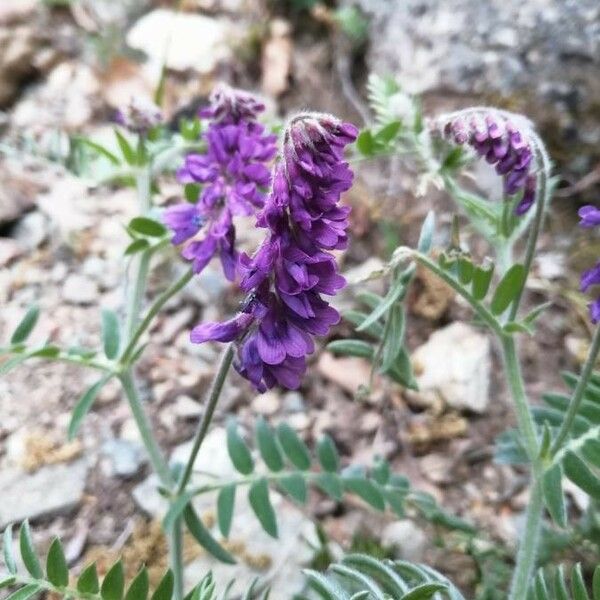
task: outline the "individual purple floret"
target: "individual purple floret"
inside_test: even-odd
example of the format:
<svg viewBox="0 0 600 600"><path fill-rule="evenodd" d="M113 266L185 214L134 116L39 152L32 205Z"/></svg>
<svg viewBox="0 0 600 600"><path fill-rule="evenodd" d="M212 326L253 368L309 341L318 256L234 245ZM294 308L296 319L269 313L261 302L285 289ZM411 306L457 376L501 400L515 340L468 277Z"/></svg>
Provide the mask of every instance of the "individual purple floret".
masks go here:
<svg viewBox="0 0 600 600"><path fill-rule="evenodd" d="M522 192L522 196L514 211L518 215L524 215L536 201L536 177L533 171L533 151L525 133L500 113L491 112L479 113L469 116L459 116L444 125L444 135L458 145L468 144L490 164L495 165L496 172L504 178L504 193L510 197Z"/></svg>
<svg viewBox="0 0 600 600"><path fill-rule="evenodd" d="M136 97L132 97L128 105L117 112L115 118L116 122L134 133L143 134L148 132L149 130L163 122L163 116L159 107L148 99Z"/></svg>
<svg viewBox="0 0 600 600"><path fill-rule="evenodd" d="M217 253L220 257L225 276L230 280L235 280L238 256L235 246L235 229L232 217L254 215L264 204L266 190L270 183L270 171L267 165L276 154L276 137L265 133L264 127L256 121L259 112L265 107L247 93L222 85L217 87L211 96L211 104L199 114L212 120L203 136L207 146L206 154L189 154L177 174L180 182L202 184L197 204L183 203L168 207L163 216L163 222L173 231L172 243L177 244L190 241L182 250L182 256L193 263L193 270L198 274Z"/></svg>
<svg viewBox="0 0 600 600"><path fill-rule="evenodd" d="M333 295L346 284L339 272L335 258L329 251L346 248L349 207L339 205L341 193L349 189L354 175L343 157L344 147L356 138L357 128L328 115L304 114L293 119L286 129L282 156L274 171L272 190L258 218L257 225L268 229L268 236L253 256L240 255L240 268L243 275L240 287L249 294L246 301L237 317L224 323L206 323L194 328L191 340L198 342L210 340L229 341L238 340L238 359L235 368L261 392L278 384L289 389L298 388L306 368L306 356L314 351L313 335L326 335L331 326L339 321L339 313L323 299L321 295ZM248 324L248 314L253 322Z"/></svg>
<svg viewBox="0 0 600 600"><path fill-rule="evenodd" d="M581 208L578 212L580 219L579 225L585 228L591 228L600 225L600 210L590 205ZM581 276L581 282L580 286L582 292L586 292L589 288L596 285L600 285L600 260L594 267L583 272ZM596 324L600 321L600 296L595 300L587 305L592 322Z"/></svg>
<svg viewBox="0 0 600 600"><path fill-rule="evenodd" d="M592 228L596 226L600 225L600 209L590 205L586 205L579 209L578 214L580 218L579 225L585 228Z"/></svg>

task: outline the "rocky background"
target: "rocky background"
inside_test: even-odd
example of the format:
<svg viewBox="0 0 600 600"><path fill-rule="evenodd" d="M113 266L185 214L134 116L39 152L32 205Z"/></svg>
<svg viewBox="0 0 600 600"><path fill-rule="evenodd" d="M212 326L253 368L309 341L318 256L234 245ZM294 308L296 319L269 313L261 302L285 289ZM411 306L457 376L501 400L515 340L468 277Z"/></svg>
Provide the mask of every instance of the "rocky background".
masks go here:
<svg viewBox="0 0 600 600"><path fill-rule="evenodd" d="M364 90L368 71L395 74L408 92L421 95L428 113L475 104L493 104L524 112L537 124L550 147L560 181L530 291L534 300L553 299L554 305L535 338L522 340L529 390L533 398L561 386L560 369L577 367L589 337L584 298L577 294L577 270L597 257L599 244L573 231L577 206L597 200L600 187L600 7L596 0L545 0L482 2L475 0L341 0L339 6L314 0L185 0L179 3L142 0L1 0L0 15L0 339L5 340L29 304L38 301L43 312L34 339L96 347L99 336L99 307L120 308L127 279L121 254L127 240L122 226L135 211L134 192L73 174L72 140L79 132L109 140L113 112L133 95L152 95L165 62L165 112L174 118L201 105L215 82L222 79L265 95L273 119L305 107L333 112L360 124L369 119ZM230 471L220 424L232 412L249 428L259 414L274 424L284 419L310 443L327 431L341 447L346 462L369 463L375 454L383 455L418 488L430 493L449 511L474 521L488 532L477 546L419 519L396 520L364 510L360 502L338 505L315 494L305 512L279 498L281 543L267 538L246 506L235 514L233 548L241 560L235 569L214 564L192 542L186 543L187 576L192 583L212 567L221 582L235 576L246 582L257 574L271 578L275 598L288 597L291 587L302 587L298 565L321 564L312 520L319 521L331 555L352 548L428 562L456 580L469 593L501 580L521 531L526 496L524 472L492 463L493 439L513 423L492 340L469 324L469 311L444 287L423 272L410 298L409 342L421 389L416 395L381 381L368 399L356 397L357 387L368 378L369 364L318 351L300 392L272 391L258 397L236 374L230 378L216 424L199 458ZM41 548L57 533L67 542L68 561L75 566L96 558L104 568L123 553L130 575L144 562L156 576L166 566L165 545L158 522L163 507L132 420L116 386L106 386L75 443L65 441L70 411L95 375L70 366L31 361L0 380L0 527L29 517ZM234 311L237 291L209 268L158 319L139 371L140 384L161 443L174 460L185 457L219 348L190 345L187 332L194 323ZM414 240L418 224L431 206L441 209L440 222L449 223L448 200L435 193L415 199L408 178L392 161L358 167L357 182L347 199L353 206L353 244L342 260L349 274L371 270L385 259L389 244ZM180 267L175 256L154 270L149 293L162 289ZM597 561L595 548L573 543L565 552L570 559ZM165 178L157 201L165 204L182 192L173 179ZM587 500L571 491L572 512L583 515ZM256 244L256 232L246 230L244 244ZM351 329L342 324L334 336L347 335ZM351 288L338 301L351 303ZM489 555L495 559L495 570L485 566ZM203 508L209 521L212 500Z"/></svg>

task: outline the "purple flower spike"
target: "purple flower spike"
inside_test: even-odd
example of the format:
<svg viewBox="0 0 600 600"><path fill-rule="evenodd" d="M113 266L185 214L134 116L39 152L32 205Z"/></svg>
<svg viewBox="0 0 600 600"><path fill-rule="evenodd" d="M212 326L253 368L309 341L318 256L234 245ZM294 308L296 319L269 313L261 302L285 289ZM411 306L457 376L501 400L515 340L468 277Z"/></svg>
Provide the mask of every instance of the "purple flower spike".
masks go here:
<svg viewBox="0 0 600 600"><path fill-rule="evenodd" d="M592 323L597 324L600 320L600 298L597 299L590 303L588 305L589 312Z"/></svg>
<svg viewBox="0 0 600 600"><path fill-rule="evenodd" d="M580 218L579 225L585 228L592 228L600 225L600 209L590 205L586 205L579 209L578 214Z"/></svg>
<svg viewBox="0 0 600 600"><path fill-rule="evenodd" d="M205 324L196 329L193 341L231 339L232 332L237 332L238 319L252 315L245 332L239 332L237 370L261 392L278 385L292 389L298 388L306 368L306 356L314 351L313 335L325 335L341 317L320 295L333 295L346 284L339 274L336 260L329 250L346 248L349 207L339 205L340 195L351 187L353 174L343 157L344 147L356 138L357 128L328 115L305 114L292 119L285 132L282 156L274 171L271 193L258 217L257 225L268 230L268 236L253 256L241 255L239 265L242 273L241 288L248 293L248 300L236 319L223 324Z"/></svg>
<svg viewBox="0 0 600 600"><path fill-rule="evenodd" d="M580 287L582 292L586 292L589 287L600 284L600 261L594 267L588 270L584 271L581 277Z"/></svg>
<svg viewBox="0 0 600 600"><path fill-rule="evenodd" d="M266 190L270 184L270 172L267 166L276 153L275 136L266 134L263 127L255 120L264 106L247 93L222 85L217 87L211 96L211 105L200 111L200 115L212 121L203 136L207 144L207 154L191 154L186 157L184 165L178 170L178 180L183 183L197 183L203 185L196 204L182 203L167 208L162 219L173 233L172 243L177 245L192 239L182 250L182 256L192 262L195 273L199 273L215 255L219 255L225 276L232 281L236 277L238 254L235 248L235 229L232 217L254 215L264 204ZM203 234L202 239L195 239L201 230Z"/></svg>
<svg viewBox="0 0 600 600"><path fill-rule="evenodd" d="M122 126L134 133L143 134L148 132L149 130L158 125L163 121L163 116L159 107L148 99L132 97L128 105L116 112L115 121Z"/></svg>
<svg viewBox="0 0 600 600"><path fill-rule="evenodd" d="M461 145L467 144L491 165L495 165L496 172L504 178L504 192L507 196L522 195L515 209L515 214L524 215L536 201L536 178L532 170L533 152L525 131L521 131L501 113L491 111L478 113L468 120L466 116L460 116L444 124L442 129L446 138L456 144Z"/></svg>

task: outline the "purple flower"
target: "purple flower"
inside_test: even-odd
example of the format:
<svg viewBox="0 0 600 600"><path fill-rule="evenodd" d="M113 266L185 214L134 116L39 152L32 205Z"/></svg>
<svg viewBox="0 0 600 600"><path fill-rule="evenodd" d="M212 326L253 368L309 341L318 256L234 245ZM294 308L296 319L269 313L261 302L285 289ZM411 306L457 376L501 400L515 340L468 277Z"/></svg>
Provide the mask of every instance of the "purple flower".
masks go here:
<svg viewBox="0 0 600 600"><path fill-rule="evenodd" d="M115 116L115 121L132 132L140 134L147 133L149 130L158 125L163 121L163 116L160 108L148 99L136 97L132 97L128 105L118 111Z"/></svg>
<svg viewBox="0 0 600 600"><path fill-rule="evenodd" d="M356 128L331 116L316 114L303 114L293 119L286 129L281 160L275 167L271 192L257 220L258 226L268 229L267 237L252 258L242 253L239 264L242 274L241 287L249 296L237 318L226 323L201 325L196 340L238 339L238 358L236 369L260 391L279 385L292 389L298 388L306 368L306 356L314 351L313 335L326 335L331 326L339 321L339 313L323 299L321 295L333 295L346 284L339 274L335 257L328 251L346 248L349 207L339 206L340 194L349 189L354 175L343 158L344 147L356 138ZM248 325L245 331L239 331L238 324L241 318Z"/></svg>
<svg viewBox="0 0 600 600"><path fill-rule="evenodd" d="M484 114L478 113L470 117L460 116L445 124L444 135L458 145L468 144L483 158L490 164L495 165L496 172L504 178L504 192L508 197L523 193L515 209L515 214L524 215L536 201L536 178L533 172L533 151L525 133L500 113L490 111Z"/></svg>
<svg viewBox="0 0 600 600"><path fill-rule="evenodd" d="M264 128L256 121L257 115L264 107L247 93L224 86L218 86L211 96L211 105L200 112L201 116L212 119L203 137L207 145L207 154L191 154L186 157L184 165L178 171L179 182L202 184L201 190L196 204L182 203L167 208L162 220L173 231L172 244L179 244L190 241L182 250L182 256L193 263L194 272L199 273L215 255L219 255L225 275L229 280L235 280L238 256L235 246L235 231L233 217L253 215L263 206L267 188L270 183L270 172L267 165L276 153L275 136L265 134ZM195 239L202 230L202 239Z"/></svg>
<svg viewBox="0 0 600 600"><path fill-rule="evenodd" d="M600 210L592 206L587 205L581 208L578 212L581 219L579 225L586 228L591 228L600 225ZM600 285L600 260L594 267L582 273L580 281L580 288L582 292L586 292L591 286ZM595 324L600 321L600 296L588 306L591 321Z"/></svg>
<svg viewBox="0 0 600 600"><path fill-rule="evenodd" d="M592 228L596 226L600 225L600 209L590 205L586 205L579 209L578 214L580 218L579 225L586 228Z"/></svg>

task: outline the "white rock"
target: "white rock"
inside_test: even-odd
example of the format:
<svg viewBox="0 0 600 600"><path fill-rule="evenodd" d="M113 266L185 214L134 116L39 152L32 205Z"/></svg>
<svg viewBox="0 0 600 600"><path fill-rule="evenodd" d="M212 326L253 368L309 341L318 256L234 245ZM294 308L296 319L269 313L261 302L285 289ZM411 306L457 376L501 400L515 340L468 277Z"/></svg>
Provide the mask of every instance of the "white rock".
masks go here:
<svg viewBox="0 0 600 600"><path fill-rule="evenodd" d="M129 31L126 38L129 46L145 53L152 65L160 66L165 59L167 68L178 71L192 70L204 74L211 74L219 63L232 57L229 42L232 38L233 24L226 19L217 19L195 14L184 14L165 9L157 9L143 16Z"/></svg>
<svg viewBox="0 0 600 600"><path fill-rule="evenodd" d="M77 274L71 274L66 279L63 286L62 293L64 300L73 304L90 304L96 301L98 297L98 288L96 283L88 277Z"/></svg>
<svg viewBox="0 0 600 600"><path fill-rule="evenodd" d="M276 391L271 390L257 396L252 403L252 407L255 412L262 415L267 415L267 416L275 414L279 409L281 403L279 393Z"/></svg>
<svg viewBox="0 0 600 600"><path fill-rule="evenodd" d="M25 215L18 223L15 229L14 238L25 248L29 250L33 250L40 246L47 238L49 233L49 224L47 218L40 212L36 211Z"/></svg>
<svg viewBox="0 0 600 600"><path fill-rule="evenodd" d="M410 394L414 399L428 406L433 405L441 399L448 406L457 409L464 409L479 413L484 413L488 405L491 367L490 344L488 337L465 323L456 322L432 334L427 342L415 350L412 359L419 390L417 394Z"/></svg>
<svg viewBox="0 0 600 600"><path fill-rule="evenodd" d="M115 438L106 441L102 447L102 453L106 460L106 465L105 474L109 477L114 476L124 478L129 478L135 476L147 459L143 447L128 440Z"/></svg>
<svg viewBox="0 0 600 600"><path fill-rule="evenodd" d="M86 460L80 460L69 464L58 464L46 466L31 474L27 474L18 468L8 468L0 471L0 496L3 500L0 504L0 529L4 529L9 523L61 514L70 511L78 505L82 497L84 491L87 468Z"/></svg>

